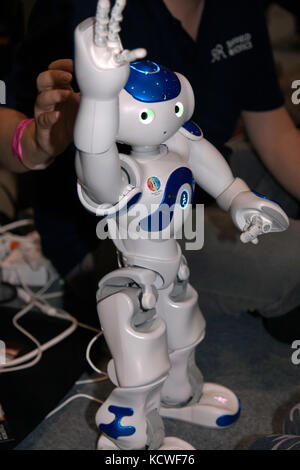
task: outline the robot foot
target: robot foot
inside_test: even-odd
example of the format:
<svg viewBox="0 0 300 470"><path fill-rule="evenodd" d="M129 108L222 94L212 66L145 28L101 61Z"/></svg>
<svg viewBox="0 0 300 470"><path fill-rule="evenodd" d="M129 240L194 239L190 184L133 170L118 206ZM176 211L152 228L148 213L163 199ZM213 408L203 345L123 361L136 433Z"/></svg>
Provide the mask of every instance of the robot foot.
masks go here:
<svg viewBox="0 0 300 470"><path fill-rule="evenodd" d="M184 440L174 437L165 437L163 445L157 450L195 450L195 448Z"/></svg>
<svg viewBox="0 0 300 470"><path fill-rule="evenodd" d="M97 450L119 450L119 448L110 440L103 434L102 434L99 439L97 445Z"/></svg>
<svg viewBox="0 0 300 470"><path fill-rule="evenodd" d="M195 448L184 440L174 437L165 437L163 444L158 450L195 450ZM97 450L121 450L103 434L99 438L97 446Z"/></svg>
<svg viewBox="0 0 300 470"><path fill-rule="evenodd" d="M160 415L163 417L172 418L192 423L211 428L222 428L227 427L233 423L238 419L240 412L240 402L238 397L229 389L217 384L211 383L204 383L202 395L198 403L194 403L181 407L175 408L167 407L162 405L160 409Z"/></svg>

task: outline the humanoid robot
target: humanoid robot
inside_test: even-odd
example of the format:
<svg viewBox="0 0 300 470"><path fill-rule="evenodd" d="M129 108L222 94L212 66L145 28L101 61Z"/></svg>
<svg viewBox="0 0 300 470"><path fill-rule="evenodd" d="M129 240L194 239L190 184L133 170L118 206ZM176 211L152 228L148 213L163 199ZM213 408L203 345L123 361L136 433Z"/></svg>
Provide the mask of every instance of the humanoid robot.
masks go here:
<svg viewBox="0 0 300 470"><path fill-rule="evenodd" d="M205 336L205 321L198 305L198 295L189 282L189 268L174 235L190 213L195 181L216 200L220 207L231 212L233 221L242 232L242 241L257 243L257 237L263 233L285 230L289 224L287 216L276 203L253 193L244 181L234 177L224 158L203 136L199 127L190 120L194 109L194 95L187 78L145 59L146 50L123 51L119 36L121 16L126 0L117 0L110 14L110 1L99 0L96 18L89 18L78 26L75 33L75 72L81 92L81 101L75 127L76 167L78 178L78 195L85 208L100 217L105 217L110 231L117 225L119 235L113 237L119 256L119 268L100 280L97 295L97 306L101 327L112 356L108 366L109 377L116 387L97 412L96 422L102 433L98 442L98 449L194 449L191 445L181 439L165 437L162 417L169 417L215 428L231 425L238 417L240 410L239 400L233 392L223 386L204 382L194 359L195 349ZM131 155L118 154L116 142L131 145ZM144 208L137 218L137 206Z"/></svg>

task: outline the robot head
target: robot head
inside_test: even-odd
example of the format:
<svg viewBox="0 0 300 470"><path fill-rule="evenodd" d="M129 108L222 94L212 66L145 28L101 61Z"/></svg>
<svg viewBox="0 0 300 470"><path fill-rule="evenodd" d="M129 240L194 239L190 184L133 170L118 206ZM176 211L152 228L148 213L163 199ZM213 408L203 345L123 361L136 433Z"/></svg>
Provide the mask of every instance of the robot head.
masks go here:
<svg viewBox="0 0 300 470"><path fill-rule="evenodd" d="M191 118L194 110L194 96L192 88L187 79L181 74L172 72L165 68L151 61L142 60L131 63L129 79L126 85L120 94L120 119L118 136L117 137L118 141L131 145L146 146L158 145L164 142L177 132L182 125Z"/></svg>

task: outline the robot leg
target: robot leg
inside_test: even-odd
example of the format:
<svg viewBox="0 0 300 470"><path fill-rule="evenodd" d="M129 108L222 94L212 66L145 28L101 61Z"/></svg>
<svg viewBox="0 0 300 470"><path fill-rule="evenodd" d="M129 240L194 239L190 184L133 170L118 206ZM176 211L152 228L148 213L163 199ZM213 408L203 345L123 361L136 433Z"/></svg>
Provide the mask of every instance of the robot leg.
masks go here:
<svg viewBox="0 0 300 470"><path fill-rule="evenodd" d="M209 427L218 428L230 425L238 418L240 411L239 399L232 391L218 384L203 383L202 375L195 363L195 349L205 336L205 321L198 305L198 294L188 282L184 281L171 286L160 293L157 305L157 309L167 325L167 337L171 367L167 380L163 383L160 412L161 416L178 419Z"/></svg>
<svg viewBox="0 0 300 470"><path fill-rule="evenodd" d="M96 424L103 433L98 442L98 449L118 449L122 450L159 449L166 445L170 448L181 448L192 449L192 447L180 440L165 440L163 423L159 414L161 387L167 376L170 366L167 348L165 322L155 314L156 295L151 286L153 272L138 268L123 268L107 275L99 284L98 299L98 310L101 326L108 346L112 355L112 360L109 364L108 373L116 387L97 412L96 417ZM144 308L147 303L149 308Z"/></svg>

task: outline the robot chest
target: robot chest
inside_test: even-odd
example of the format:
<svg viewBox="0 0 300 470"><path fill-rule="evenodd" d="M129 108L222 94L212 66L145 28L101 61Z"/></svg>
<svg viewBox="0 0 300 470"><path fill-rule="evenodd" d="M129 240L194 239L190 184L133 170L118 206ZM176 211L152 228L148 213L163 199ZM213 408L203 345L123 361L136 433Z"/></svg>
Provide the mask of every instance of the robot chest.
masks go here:
<svg viewBox="0 0 300 470"><path fill-rule="evenodd" d="M177 215L182 217L182 211L187 211L191 206L194 190L194 179L191 171L188 167L182 166L174 170L165 177L158 176L151 174L145 175L145 186L144 190L143 201L147 208L149 215L143 218L140 223L141 230L154 232L162 231L172 223Z"/></svg>

